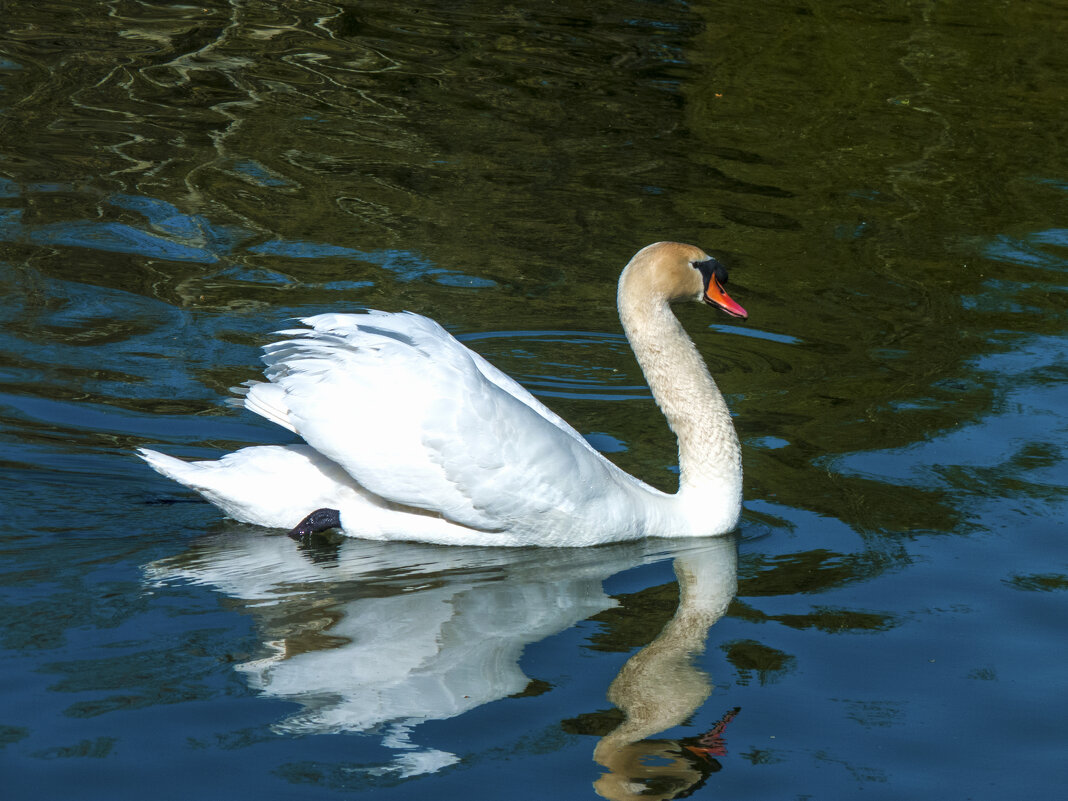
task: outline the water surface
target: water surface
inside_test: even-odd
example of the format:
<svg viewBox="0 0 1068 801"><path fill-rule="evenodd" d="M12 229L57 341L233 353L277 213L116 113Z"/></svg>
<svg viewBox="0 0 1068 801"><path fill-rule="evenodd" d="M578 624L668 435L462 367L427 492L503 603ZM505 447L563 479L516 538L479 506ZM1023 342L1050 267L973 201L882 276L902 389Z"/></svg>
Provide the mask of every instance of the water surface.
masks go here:
<svg viewBox="0 0 1068 801"><path fill-rule="evenodd" d="M1067 418L1064 268L1068 267L1067 11L1060 3L750 3L480 4L107 2L94 4L4 3L0 51L0 505L0 761L6 797L469 798L930 798L1059 798L1062 786ZM456 549L343 541L299 548L281 534L230 522L130 456L138 445L201 458L247 444L289 442L289 434L224 404L229 387L257 376L258 348L292 318L328 310L407 309L430 315L533 391L624 468L669 491L676 481L674 444L621 334L614 308L614 278L634 250L661 238L695 242L731 265L731 293L751 314L744 326L697 307L679 312L728 397L744 444L746 508L737 536L715 541L651 542L583 551Z"/></svg>

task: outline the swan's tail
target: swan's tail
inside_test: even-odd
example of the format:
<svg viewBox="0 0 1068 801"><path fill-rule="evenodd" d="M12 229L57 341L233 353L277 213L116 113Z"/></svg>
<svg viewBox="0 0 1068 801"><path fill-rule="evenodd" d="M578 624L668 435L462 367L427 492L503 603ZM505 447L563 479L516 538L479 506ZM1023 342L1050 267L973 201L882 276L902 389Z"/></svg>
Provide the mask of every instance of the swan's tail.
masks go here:
<svg viewBox="0 0 1068 801"><path fill-rule="evenodd" d="M205 471L203 467L194 462L187 462L159 452L144 448L139 448L136 452L149 466L162 475L197 491L203 490L202 477Z"/></svg>
<svg viewBox="0 0 1068 801"><path fill-rule="evenodd" d="M135 453L157 472L196 492L234 519L263 526L291 529L311 511L322 508L336 509L341 498L355 498L355 490L350 478L337 466L305 445L253 446L227 454L216 460L185 461L145 448L138 449Z"/></svg>
<svg viewBox="0 0 1068 801"><path fill-rule="evenodd" d="M241 459L232 454L219 460L189 462L141 447L135 452L154 470L196 492L229 516L240 521L275 527L291 527L288 516L283 512L280 520L276 506L285 493L281 486L266 487L253 476L249 481L241 469ZM295 520L300 520L300 515L296 514Z"/></svg>

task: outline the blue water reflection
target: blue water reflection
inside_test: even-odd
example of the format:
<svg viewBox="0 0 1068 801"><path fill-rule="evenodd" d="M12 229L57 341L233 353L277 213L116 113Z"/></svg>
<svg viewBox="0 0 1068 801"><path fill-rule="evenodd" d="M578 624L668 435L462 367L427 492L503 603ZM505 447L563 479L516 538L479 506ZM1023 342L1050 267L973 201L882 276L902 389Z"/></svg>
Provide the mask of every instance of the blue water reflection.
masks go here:
<svg viewBox="0 0 1068 801"><path fill-rule="evenodd" d="M851 2L534 4L87 3L5 3L0 18L0 693L0 773L4 798L409 799L655 797L732 798L1056 798L1063 793L1064 620L1068 617L1065 272L1068 265L1066 122L1060 55L1067 12L1054 3L900 3L884 14ZM724 575L685 569L696 543L559 553L457 551L353 542L301 550L278 533L235 525L131 455L142 444L199 459L253 443L291 442L291 433L226 405L230 386L259 376L259 347L292 317L368 307L426 312L537 393L629 472L674 490L675 445L621 335L612 297L617 270L637 246L663 238L689 240L724 258L750 319L743 327L695 306L678 311L735 413L747 471L736 596L717 620Z"/></svg>
<svg viewBox="0 0 1068 801"><path fill-rule="evenodd" d="M113 194L98 202L102 217L119 210L131 211L144 218L144 226L109 220L74 220L46 223L27 223L22 208L0 209L0 242L87 249L178 262L217 264L255 256L279 257L295 259L348 259L367 263L388 271L398 280L406 281L427 278L446 286L489 288L497 285L493 280L444 268L414 252L396 249L367 251L326 243L302 240L263 239L257 232L239 226L216 224L203 214L185 214L173 205L157 198L125 194ZM24 193L14 182L0 178L0 197L12 199L22 197ZM71 192L72 187L34 185L31 192ZM235 273L224 269L217 277L234 277ZM279 283L291 283L293 279L281 278Z"/></svg>

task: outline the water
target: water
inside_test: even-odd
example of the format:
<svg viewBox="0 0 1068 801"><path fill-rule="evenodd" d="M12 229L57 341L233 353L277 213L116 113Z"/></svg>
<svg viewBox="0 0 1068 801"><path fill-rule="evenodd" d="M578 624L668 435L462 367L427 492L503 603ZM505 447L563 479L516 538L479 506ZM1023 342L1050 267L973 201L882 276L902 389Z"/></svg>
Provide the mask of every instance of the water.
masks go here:
<svg viewBox="0 0 1068 801"><path fill-rule="evenodd" d="M670 3L408 6L380 3L82 4L5 2L0 40L0 420L0 761L6 798L256 797L523 798L731 797L736 798L1057 798L1063 789L1066 381L1064 269L1068 266L1065 69L1068 10L1060 3ZM613 304L615 275L639 246L664 238L696 242L731 265L731 293L752 315L740 326L699 307L679 311L729 398L744 445L747 507L736 539L551 552L338 543L300 549L280 534L231 523L130 456L137 445L201 457L250 443L289 441L285 432L224 405L227 388L257 375L258 348L292 316L368 307L426 312L541 396L624 468L670 490L675 448L621 336Z"/></svg>

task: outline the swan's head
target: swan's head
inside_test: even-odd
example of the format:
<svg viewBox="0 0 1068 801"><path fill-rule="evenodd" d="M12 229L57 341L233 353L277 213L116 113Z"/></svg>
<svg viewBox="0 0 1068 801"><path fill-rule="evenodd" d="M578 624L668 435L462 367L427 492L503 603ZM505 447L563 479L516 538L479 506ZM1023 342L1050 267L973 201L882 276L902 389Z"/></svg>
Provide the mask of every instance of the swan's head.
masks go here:
<svg viewBox="0 0 1068 801"><path fill-rule="evenodd" d="M731 299L724 289L727 279L727 267L695 246L672 242L659 242L644 248L634 256L621 277L620 290L629 294L649 296L671 302L698 300L714 306L735 317L748 318L745 309Z"/></svg>

